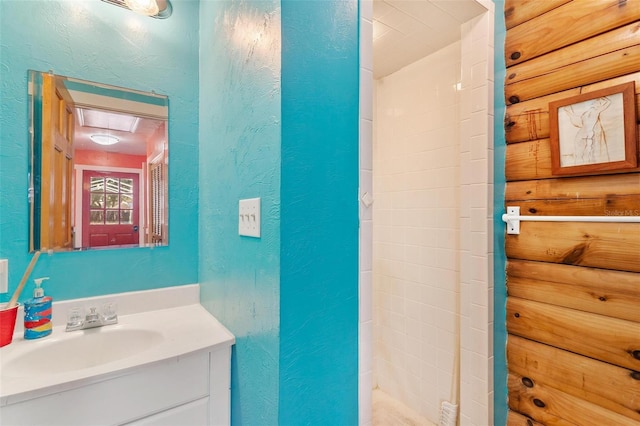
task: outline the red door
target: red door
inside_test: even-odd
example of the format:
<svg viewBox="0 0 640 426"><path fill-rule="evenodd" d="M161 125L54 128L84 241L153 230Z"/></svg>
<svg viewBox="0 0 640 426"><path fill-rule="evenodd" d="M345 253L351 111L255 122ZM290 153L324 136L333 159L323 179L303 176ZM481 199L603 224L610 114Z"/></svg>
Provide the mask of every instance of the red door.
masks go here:
<svg viewBox="0 0 640 426"><path fill-rule="evenodd" d="M130 173L105 172L85 170L83 174L83 219L82 244L84 248L108 246L139 245L139 196L138 192L139 175Z"/></svg>

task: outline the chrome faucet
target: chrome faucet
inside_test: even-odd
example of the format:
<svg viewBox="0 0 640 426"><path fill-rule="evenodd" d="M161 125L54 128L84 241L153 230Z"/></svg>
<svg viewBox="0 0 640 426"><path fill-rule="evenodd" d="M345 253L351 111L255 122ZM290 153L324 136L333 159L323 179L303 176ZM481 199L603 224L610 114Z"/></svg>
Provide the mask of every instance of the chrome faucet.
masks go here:
<svg viewBox="0 0 640 426"><path fill-rule="evenodd" d="M69 332L70 331L81 330L98 327L106 325L117 324L118 320L114 303L104 304L102 314L98 312L96 307L90 307L84 318L82 317L80 308L72 308L68 313L68 317L65 331Z"/></svg>

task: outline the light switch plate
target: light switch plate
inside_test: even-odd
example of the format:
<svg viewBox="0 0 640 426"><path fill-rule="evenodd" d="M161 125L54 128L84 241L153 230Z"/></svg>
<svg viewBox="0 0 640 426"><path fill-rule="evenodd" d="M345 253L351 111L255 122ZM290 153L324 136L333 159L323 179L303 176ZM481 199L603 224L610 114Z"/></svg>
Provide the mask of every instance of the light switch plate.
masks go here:
<svg viewBox="0 0 640 426"><path fill-rule="evenodd" d="M250 199L245 199L239 200L239 235L260 238L261 234L260 205L260 198L254 198Z"/></svg>
<svg viewBox="0 0 640 426"><path fill-rule="evenodd" d="M0 293L7 293L8 291L8 259L0 259Z"/></svg>

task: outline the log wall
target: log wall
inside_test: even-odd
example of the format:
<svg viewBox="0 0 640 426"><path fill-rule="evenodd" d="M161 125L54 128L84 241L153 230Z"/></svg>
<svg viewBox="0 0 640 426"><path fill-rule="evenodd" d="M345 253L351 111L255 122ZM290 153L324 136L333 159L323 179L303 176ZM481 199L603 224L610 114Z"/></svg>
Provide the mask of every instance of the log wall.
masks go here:
<svg viewBox="0 0 640 426"><path fill-rule="evenodd" d="M507 346L509 409L507 425L585 425L640 425L640 224L626 223L544 222L521 222L521 234L505 236L507 263ZM506 179L505 206L519 206L523 215L551 215L640 216L640 168L563 177L552 174L549 103L628 82L635 82L636 140L640 134L640 0L505 0L505 21L507 29L505 44L506 79L504 83L506 158L505 171Z"/></svg>

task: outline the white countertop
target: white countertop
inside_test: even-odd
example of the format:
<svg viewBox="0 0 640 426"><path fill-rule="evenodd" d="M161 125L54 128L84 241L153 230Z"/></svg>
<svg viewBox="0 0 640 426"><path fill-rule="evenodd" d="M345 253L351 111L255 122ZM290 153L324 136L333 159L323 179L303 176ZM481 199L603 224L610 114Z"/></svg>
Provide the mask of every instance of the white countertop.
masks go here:
<svg viewBox="0 0 640 426"><path fill-rule="evenodd" d="M198 303L188 305L135 313L119 315L118 324L100 327L105 330L111 327L152 330L161 334L160 342L148 348L127 357L91 367L49 374L28 375L23 377L12 377L11 372L4 368L6 364L39 346L79 336L77 333L95 332L101 328L66 332L64 325L54 325L52 334L44 338L33 340L24 340L21 334L15 333L12 343L0 349L0 407L9 404L102 381L121 375L141 366L181 356L198 351L210 350L235 344L235 337Z"/></svg>

